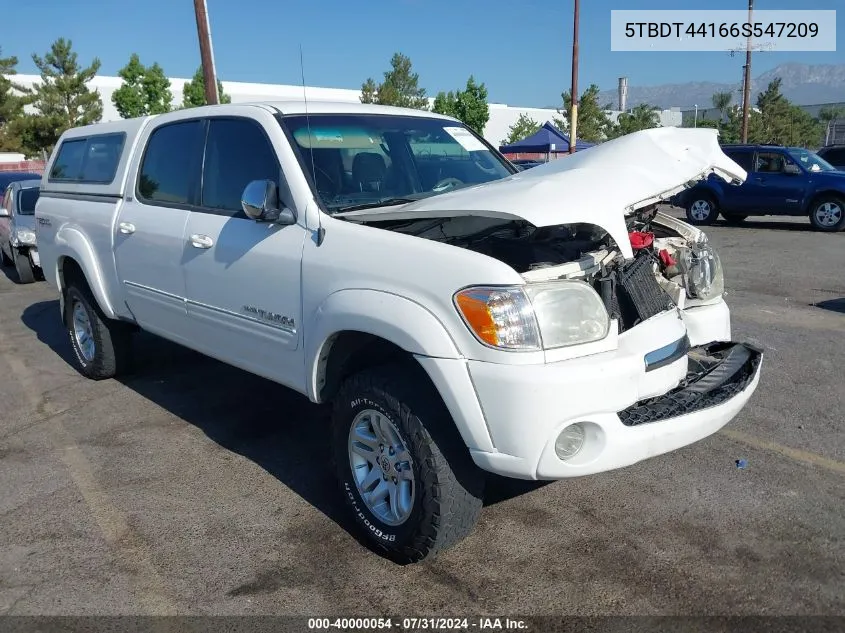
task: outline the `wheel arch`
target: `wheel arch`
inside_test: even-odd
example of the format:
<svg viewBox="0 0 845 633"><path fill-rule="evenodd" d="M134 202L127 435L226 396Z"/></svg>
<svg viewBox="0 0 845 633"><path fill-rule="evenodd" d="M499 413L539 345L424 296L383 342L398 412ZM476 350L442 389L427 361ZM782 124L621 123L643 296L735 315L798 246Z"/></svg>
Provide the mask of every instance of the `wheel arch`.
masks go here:
<svg viewBox="0 0 845 633"><path fill-rule="evenodd" d="M808 216L814 209L815 204L823 197L836 197L845 204L845 192L828 187L828 188L821 189L814 192L809 196L805 208L805 212Z"/></svg>
<svg viewBox="0 0 845 633"><path fill-rule="evenodd" d="M67 229L62 232L58 242L59 249L56 259L56 267L54 272L56 285L59 290L62 313L64 315L64 297L68 286L74 280L84 282L91 291L105 316L112 319L116 318L114 308L105 289L103 273L92 248L87 239L78 231L74 229Z"/></svg>
<svg viewBox="0 0 845 633"><path fill-rule="evenodd" d="M342 370L338 379L338 364L341 358L360 365L362 353L369 362L367 366L373 366L375 362L393 361L402 358L410 359L417 355L444 358L459 358L459 351L443 325L432 313L418 303L391 293L362 289L351 289L337 292L329 296L316 311L305 337L305 345L309 398L318 403L329 400L344 377Z"/></svg>

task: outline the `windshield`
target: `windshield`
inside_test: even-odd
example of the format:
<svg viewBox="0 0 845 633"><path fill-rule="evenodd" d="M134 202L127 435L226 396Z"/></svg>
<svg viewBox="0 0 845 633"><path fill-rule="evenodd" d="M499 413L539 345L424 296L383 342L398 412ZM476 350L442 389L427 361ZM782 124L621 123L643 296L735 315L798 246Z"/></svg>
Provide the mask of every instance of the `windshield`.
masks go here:
<svg viewBox="0 0 845 633"><path fill-rule="evenodd" d="M834 171L837 169L815 153L804 149L790 149L789 154L795 161L805 169L812 172L825 171Z"/></svg>
<svg viewBox="0 0 845 633"><path fill-rule="evenodd" d="M310 115L310 122L304 115L286 116L283 120L302 155L304 167L310 173L320 199L329 213L367 206L406 202L467 186L504 178L512 173L512 169L471 131L460 123L434 118L369 114Z"/></svg>
<svg viewBox="0 0 845 633"><path fill-rule="evenodd" d="M36 187L22 189L19 196L19 215L34 215L36 203L39 197L40 189Z"/></svg>

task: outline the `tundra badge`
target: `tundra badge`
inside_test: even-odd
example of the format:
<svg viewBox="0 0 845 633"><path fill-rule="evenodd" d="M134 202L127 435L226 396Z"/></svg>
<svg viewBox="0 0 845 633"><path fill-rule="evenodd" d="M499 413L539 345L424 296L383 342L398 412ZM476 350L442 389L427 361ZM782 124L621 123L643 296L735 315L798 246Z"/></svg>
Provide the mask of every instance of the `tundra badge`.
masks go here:
<svg viewBox="0 0 845 633"><path fill-rule="evenodd" d="M254 306L244 305L243 307L244 311L259 318L260 319L283 327L286 329L295 330L295 322L292 318L272 312L261 309Z"/></svg>

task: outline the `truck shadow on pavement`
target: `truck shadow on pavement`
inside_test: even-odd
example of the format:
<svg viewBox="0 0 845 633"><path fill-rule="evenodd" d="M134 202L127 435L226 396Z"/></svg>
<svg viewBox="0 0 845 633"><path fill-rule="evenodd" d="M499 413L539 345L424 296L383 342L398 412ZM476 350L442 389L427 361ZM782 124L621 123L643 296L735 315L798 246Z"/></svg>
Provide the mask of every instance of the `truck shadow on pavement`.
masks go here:
<svg viewBox="0 0 845 633"><path fill-rule="evenodd" d="M254 462L361 542L345 507L331 464L329 435L330 413L329 407L312 404L306 397L284 387L145 332L140 332L134 339L134 367L132 373L120 379L122 384L175 416L196 427L217 444ZM38 302L26 308L21 321L38 336L38 340L75 368L72 351L59 317L58 300ZM490 475L488 479L485 505L492 505L543 487L548 482L524 482Z"/></svg>

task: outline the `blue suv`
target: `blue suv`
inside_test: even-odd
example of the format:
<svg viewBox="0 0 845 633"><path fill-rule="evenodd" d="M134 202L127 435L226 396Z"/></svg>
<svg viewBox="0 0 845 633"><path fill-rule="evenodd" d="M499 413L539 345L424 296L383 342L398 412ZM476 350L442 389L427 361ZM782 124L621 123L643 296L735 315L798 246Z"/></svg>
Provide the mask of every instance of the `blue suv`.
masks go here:
<svg viewBox="0 0 845 633"><path fill-rule="evenodd" d="M673 201L677 206L685 208L688 221L696 225L711 225L720 214L729 223L740 223L751 215L808 216L813 226L818 230L831 232L845 229L845 171L839 171L816 154L803 148L762 145L722 145L723 152L749 173L743 185L731 184L714 175L678 195Z"/></svg>

